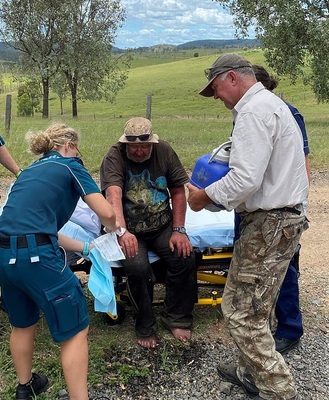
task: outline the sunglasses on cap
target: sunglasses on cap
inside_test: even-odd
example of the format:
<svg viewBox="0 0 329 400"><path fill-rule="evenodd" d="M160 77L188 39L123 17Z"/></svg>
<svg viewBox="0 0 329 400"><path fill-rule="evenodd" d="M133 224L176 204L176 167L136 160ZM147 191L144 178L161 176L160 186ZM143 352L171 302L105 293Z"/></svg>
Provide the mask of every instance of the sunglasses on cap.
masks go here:
<svg viewBox="0 0 329 400"><path fill-rule="evenodd" d="M244 66L238 66L234 65L236 66L227 66L211 67L204 70L205 75L208 80L227 72L231 70L235 70L236 69L250 67L246 65Z"/></svg>
<svg viewBox="0 0 329 400"><path fill-rule="evenodd" d="M142 142L147 142L152 134L153 133L145 133L147 134L135 135L125 135L125 139L126 138L128 142L134 142L138 139Z"/></svg>

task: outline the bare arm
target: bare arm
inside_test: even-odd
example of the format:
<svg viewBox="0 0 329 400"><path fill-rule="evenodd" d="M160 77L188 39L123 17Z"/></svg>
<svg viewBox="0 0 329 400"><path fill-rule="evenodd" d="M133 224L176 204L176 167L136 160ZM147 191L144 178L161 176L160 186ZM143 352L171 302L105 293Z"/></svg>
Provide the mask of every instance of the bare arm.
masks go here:
<svg viewBox="0 0 329 400"><path fill-rule="evenodd" d="M111 205L113 209L116 214L117 222L119 226L126 228L126 223L124 218L122 202L122 191L121 187L117 186L111 186L106 189L105 195L106 197L106 201Z"/></svg>
<svg viewBox="0 0 329 400"><path fill-rule="evenodd" d="M2 145L0 148L0 161L3 166L15 175L20 171L20 169L13 158L10 154L5 145Z"/></svg>
<svg viewBox="0 0 329 400"><path fill-rule="evenodd" d="M98 216L101 222L109 232L114 230L117 228L116 217L115 212L110 204L104 198L101 193L92 193L92 194L85 195L83 199L87 204Z"/></svg>
<svg viewBox="0 0 329 400"><path fill-rule="evenodd" d="M113 208L117 216L117 222L120 227L126 228L126 223L123 212L122 197L122 191L121 187L117 186L111 186L106 189L106 199ZM138 254L138 243L137 239L135 235L126 230L126 231L122 236L118 238L118 242L122 249L122 250L127 257L133 257Z"/></svg>
<svg viewBox="0 0 329 400"><path fill-rule="evenodd" d="M177 227L180 226L185 226L185 218L187 205L185 191L185 186L180 186L182 187L170 188L169 191L171 196L173 216L173 226ZM169 242L169 246L172 252L176 248L179 256L185 257L190 255L193 250L193 247L189 240L188 236L184 234L177 232L173 232Z"/></svg>
<svg viewBox="0 0 329 400"><path fill-rule="evenodd" d="M173 216L173 226L183 226L185 225L185 221L186 209L187 208L185 190L184 186L179 187L171 188L169 190L171 197Z"/></svg>
<svg viewBox="0 0 329 400"><path fill-rule="evenodd" d="M58 241L59 245L65 249L65 250L74 252L78 252L82 253L84 248L84 242L79 241L69 237L62 234L58 234ZM90 243L89 246L89 252L94 246L94 245Z"/></svg>

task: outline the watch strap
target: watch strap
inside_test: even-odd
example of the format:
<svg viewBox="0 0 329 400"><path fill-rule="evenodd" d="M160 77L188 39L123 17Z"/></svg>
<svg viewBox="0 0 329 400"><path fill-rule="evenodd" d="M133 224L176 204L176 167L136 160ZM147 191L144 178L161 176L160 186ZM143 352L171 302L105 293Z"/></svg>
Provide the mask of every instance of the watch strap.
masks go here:
<svg viewBox="0 0 329 400"><path fill-rule="evenodd" d="M186 230L184 226L176 226L172 228L173 233L174 232L178 232L184 234L186 234Z"/></svg>

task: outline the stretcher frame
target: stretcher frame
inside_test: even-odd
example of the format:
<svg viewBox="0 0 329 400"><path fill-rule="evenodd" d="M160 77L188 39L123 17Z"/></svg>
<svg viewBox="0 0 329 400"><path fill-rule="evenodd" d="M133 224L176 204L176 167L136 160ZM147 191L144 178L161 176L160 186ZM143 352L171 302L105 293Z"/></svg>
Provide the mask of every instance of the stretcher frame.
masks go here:
<svg viewBox="0 0 329 400"><path fill-rule="evenodd" d="M195 249L197 275L198 295L198 301L195 305L217 306L221 304L222 300L221 293L225 285L228 270L232 257L233 247L227 247L214 249L207 248L203 251ZM124 321L126 313L126 307L131 305L126 287L126 279L123 268L112 268L112 272L114 281L114 286L117 305L117 314L114 315L108 312L104 314L104 321L111 325L121 324ZM156 260L152 265L157 284L161 284L165 282L165 266L161 260ZM83 271L89 274L91 266L90 260L79 260L76 264L70 265L72 272ZM162 305L164 300L161 298L156 298L152 301L154 306ZM201 288L205 289L202 296L200 294Z"/></svg>

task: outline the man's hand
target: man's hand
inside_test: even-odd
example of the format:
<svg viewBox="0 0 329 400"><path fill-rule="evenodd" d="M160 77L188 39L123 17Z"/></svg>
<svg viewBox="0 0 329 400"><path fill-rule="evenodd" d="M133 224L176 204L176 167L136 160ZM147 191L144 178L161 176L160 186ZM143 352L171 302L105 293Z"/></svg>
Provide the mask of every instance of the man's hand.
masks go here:
<svg viewBox="0 0 329 400"><path fill-rule="evenodd" d="M177 232L173 232L171 237L169 241L169 246L172 253L175 249L176 246L178 256L182 256L185 258L189 256L193 251L193 247L187 235Z"/></svg>
<svg viewBox="0 0 329 400"><path fill-rule="evenodd" d="M133 257L137 255L138 253L138 242L135 235L126 230L124 234L120 237L118 238L118 242L122 249L122 250L126 257Z"/></svg>
<svg viewBox="0 0 329 400"><path fill-rule="evenodd" d="M190 207L193 211L199 211L203 209L207 204L211 204L213 203L209 197L207 195L204 189L199 189L193 185L189 183L185 185L189 191L189 193L187 201Z"/></svg>

